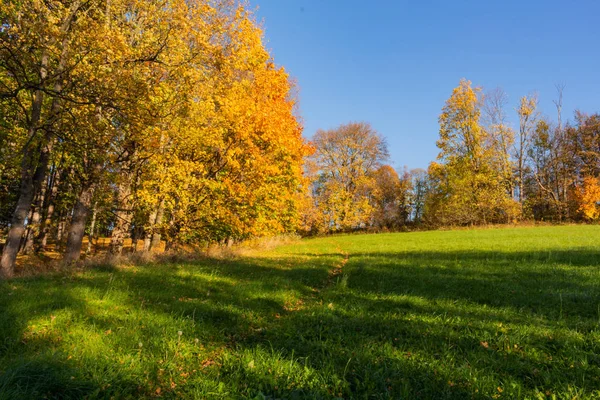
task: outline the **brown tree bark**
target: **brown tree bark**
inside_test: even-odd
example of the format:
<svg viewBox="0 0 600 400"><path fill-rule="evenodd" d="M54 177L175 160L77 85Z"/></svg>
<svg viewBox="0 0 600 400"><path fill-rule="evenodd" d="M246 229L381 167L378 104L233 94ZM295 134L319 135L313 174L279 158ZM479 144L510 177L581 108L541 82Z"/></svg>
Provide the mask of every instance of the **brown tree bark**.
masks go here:
<svg viewBox="0 0 600 400"><path fill-rule="evenodd" d="M153 233L153 230L156 223L157 210L156 209L150 213L148 220L148 226L145 230L144 242L143 251L147 252L150 251L151 245L151 241Z"/></svg>
<svg viewBox="0 0 600 400"><path fill-rule="evenodd" d="M92 219L90 225L88 240L88 242L86 250L86 254L90 254L92 250L94 234L95 233L95 229L97 214L97 207L95 206L94 205L93 210Z"/></svg>
<svg viewBox="0 0 600 400"><path fill-rule="evenodd" d="M34 176L39 176L40 165L36 169L36 173L32 174L31 170L34 166L35 150L31 148L27 148L24 152L21 167L21 182L17 204L11 221L11 225L9 230L0 261L0 276L6 278L13 276L16 259L21 243L21 239L25 230L25 222L31 206L35 192ZM33 138L37 133L38 126L41 116L43 97L42 91L36 91L32 104L32 110L29 128L29 137ZM47 57L42 57L42 74L45 78L45 70L44 59L47 64Z"/></svg>
<svg viewBox="0 0 600 400"><path fill-rule="evenodd" d="M63 259L66 264L69 264L78 261L80 257L83 239L85 231L86 222L90 212L94 188L92 184L83 188L75 205L67 236L66 250Z"/></svg>
<svg viewBox="0 0 600 400"><path fill-rule="evenodd" d="M34 252L34 239L40 234L40 224L42 217L42 209L46 192L46 185L45 184L46 176L42 180L40 187L34 198L34 203L32 207L31 218L28 222L27 227L27 232L23 249L23 254L30 254Z"/></svg>
<svg viewBox="0 0 600 400"><path fill-rule="evenodd" d="M40 227L40 231L38 236L34 242L34 247L36 252L44 250L47 245L48 236L49 236L52 218L55 210L55 206L54 202L57 196L60 179L55 167L48 187L46 191L47 195L44 200L43 209L43 215Z"/></svg>
<svg viewBox="0 0 600 400"><path fill-rule="evenodd" d="M122 253L124 245L124 241L129 231L131 223L131 203L130 205L131 190L129 182L124 182L119 185L117 196L118 200L118 209L115 214L116 218L115 225L112 232L109 252L114 255L119 255Z"/></svg>
<svg viewBox="0 0 600 400"><path fill-rule="evenodd" d="M13 276L16 259L20 244L25 228L25 222L33 196L33 188L32 179L26 175L27 171L22 178L18 201L11 222L11 227L9 230L0 261L0 275L4 278L9 278Z"/></svg>
<svg viewBox="0 0 600 400"><path fill-rule="evenodd" d="M131 251L132 253L137 252L137 245L140 238L141 236L142 238L143 232L142 227L138 226L135 226L131 233Z"/></svg>
<svg viewBox="0 0 600 400"><path fill-rule="evenodd" d="M160 244L161 238L161 234L157 227L163 222L164 214L164 198L159 204L158 208L156 213L155 222L152 232L152 237L150 242L149 251L155 250Z"/></svg>
<svg viewBox="0 0 600 400"><path fill-rule="evenodd" d="M58 219L56 238L56 245L59 249L62 245L62 243L64 236L66 222L66 218L64 214L65 213L61 213Z"/></svg>

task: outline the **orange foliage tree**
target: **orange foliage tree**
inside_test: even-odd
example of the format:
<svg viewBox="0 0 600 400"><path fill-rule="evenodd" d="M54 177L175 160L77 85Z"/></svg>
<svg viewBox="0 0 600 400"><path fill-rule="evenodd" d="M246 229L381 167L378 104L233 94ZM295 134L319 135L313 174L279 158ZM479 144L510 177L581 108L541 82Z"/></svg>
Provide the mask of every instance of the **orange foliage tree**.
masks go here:
<svg viewBox="0 0 600 400"><path fill-rule="evenodd" d="M584 178L582 183L574 188L574 196L578 207L577 210L583 217L585 219L589 221L596 221L600 216L600 180L597 178L588 176Z"/></svg>

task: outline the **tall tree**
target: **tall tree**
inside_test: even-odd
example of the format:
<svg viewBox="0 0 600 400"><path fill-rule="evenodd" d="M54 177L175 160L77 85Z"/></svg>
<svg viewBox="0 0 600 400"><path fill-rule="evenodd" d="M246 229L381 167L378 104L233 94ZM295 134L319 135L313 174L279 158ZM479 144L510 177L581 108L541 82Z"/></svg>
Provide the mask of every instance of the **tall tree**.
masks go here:
<svg viewBox="0 0 600 400"><path fill-rule="evenodd" d="M188 91L179 96L184 106L156 130L153 157L145 168L138 195L140 206L146 209L148 235L162 235L170 246L182 243L199 243L285 232L295 229L298 217L297 197L303 184L302 161L308 150L301 136L301 126L294 112L296 99L291 95L293 87L285 70L276 67L262 44L262 32L253 21L251 14L239 7L217 19L220 29L210 29L221 33L203 45L208 48L201 64L195 68L187 84ZM153 246L152 238L148 236L149 248Z"/></svg>
<svg viewBox="0 0 600 400"><path fill-rule="evenodd" d="M481 101L479 88L472 88L470 81L462 80L446 103L439 118L440 128L440 138L437 143L440 150L438 157L441 163L433 165L430 170L437 183L435 203L438 209L430 208L430 212L435 212L437 221L446 224L471 224L495 222L504 222L514 217L510 196L507 192L495 161L499 158L497 154L498 150L494 140L481 124Z"/></svg>
<svg viewBox="0 0 600 400"><path fill-rule="evenodd" d="M411 196L412 183L407 171L404 171L401 177L390 165L383 165L372 174L375 182L372 201L374 209L372 223L376 228L397 229L407 224L411 211L412 200Z"/></svg>
<svg viewBox="0 0 600 400"><path fill-rule="evenodd" d="M508 96L502 89L498 88L486 92L483 97L482 114L482 123L489 141L488 145L493 149L492 154L492 161L501 174L502 181L511 197L515 196L515 189L513 173L514 166L511 157L511 152L513 148L515 137L513 129L509 125L505 109L508 102Z"/></svg>
<svg viewBox="0 0 600 400"><path fill-rule="evenodd" d="M411 218L414 224L419 224L423 221L426 201L429 194L429 176L426 170L420 169L414 169L409 172L411 178L412 196L412 204L411 206L412 212Z"/></svg>
<svg viewBox="0 0 600 400"><path fill-rule="evenodd" d="M314 160L319 172L315 188L319 208L326 218L326 229L334 231L339 230L347 230L365 227L372 213L370 198L374 183L373 172L389 157L386 142L369 124L362 122L342 125L335 129L317 131L313 138L313 142L315 149Z"/></svg>
<svg viewBox="0 0 600 400"><path fill-rule="evenodd" d="M520 101L517 111L519 119L519 129L518 138L514 150L516 162L516 171L517 197L520 205L523 206L524 196L524 183L527 172L527 156L530 146L531 139L539 117L537 110L538 99L535 94L530 96L523 96Z"/></svg>
<svg viewBox="0 0 600 400"><path fill-rule="evenodd" d="M36 195L41 199L40 193L46 176L48 165L58 129L59 122L64 115L65 107L80 103L72 93L73 87L70 75L82 62L81 57L85 58L90 39L89 31L94 32L95 18L94 12L96 4L77 1L53 2L52 6L35 0L19 2L4 2L0 33L0 73L2 85L0 97L7 99L18 113L15 128L21 135L21 173L18 197L0 262L0 273L7 278L13 274L16 257L25 228L25 222Z"/></svg>

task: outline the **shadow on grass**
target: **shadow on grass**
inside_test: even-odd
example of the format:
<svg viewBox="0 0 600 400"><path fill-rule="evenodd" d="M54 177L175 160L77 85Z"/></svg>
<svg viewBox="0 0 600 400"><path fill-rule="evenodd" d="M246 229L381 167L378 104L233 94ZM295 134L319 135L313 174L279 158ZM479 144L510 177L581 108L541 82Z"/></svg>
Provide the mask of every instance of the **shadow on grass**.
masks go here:
<svg viewBox="0 0 600 400"><path fill-rule="evenodd" d="M24 398L24 394L28 395L32 398L82 398L89 395L97 388L93 383L80 379L70 379L78 375L77 370L74 365L68 366L63 360L41 359L29 361L22 361L13 366L9 371L4 374L0 383L0 392L4 398Z"/></svg>
<svg viewBox="0 0 600 400"><path fill-rule="evenodd" d="M600 388L600 344L598 340L600 289L597 252L589 250L557 252L412 252L351 254L342 276L330 283L327 271L343 258L338 254L322 254L300 259L203 260L175 265L154 265L114 270L96 270L73 276L16 280L1 284L0 397L94 398L121 397L225 397L310 398L359 397L388 398L488 398L501 394L514 398L541 395L593 397ZM70 357L79 349L67 346L60 335L70 335L70 323L83 327L115 355L132 358L131 368L138 367L136 374L97 353L74 362ZM161 338L175 333L182 325L207 348L193 351L178 361L179 338L171 345ZM30 326L63 310L68 313L60 332L30 339ZM107 334L124 326L142 335L147 358L130 356L138 338L106 342ZM169 373L172 386L157 393L156 386ZM193 378L179 378L192 369L202 371Z"/></svg>
<svg viewBox="0 0 600 400"><path fill-rule="evenodd" d="M71 399L94 398L104 398L107 390L110 386L118 387L120 397L136 398L139 393L139 383L123 377L119 379L113 376L110 383L103 383L81 372L81 367L62 357L54 357L42 357L17 361L10 370L4 373L0 382L0 397L8 399Z"/></svg>
<svg viewBox="0 0 600 400"><path fill-rule="evenodd" d="M463 300L476 303L483 306L506 307L519 312L525 312L527 318L534 316L553 320L574 318L578 321L600 322L600 252L591 250L577 251L529 252L436 252L372 253L354 254L351 259L353 270L351 288L361 292L396 295L413 295L431 299Z"/></svg>

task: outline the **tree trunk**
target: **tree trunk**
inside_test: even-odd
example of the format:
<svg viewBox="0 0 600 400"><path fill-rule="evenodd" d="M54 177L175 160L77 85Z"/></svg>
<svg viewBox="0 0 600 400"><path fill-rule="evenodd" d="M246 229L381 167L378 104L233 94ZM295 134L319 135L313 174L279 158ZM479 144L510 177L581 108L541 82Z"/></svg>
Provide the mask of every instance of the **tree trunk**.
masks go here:
<svg viewBox="0 0 600 400"><path fill-rule="evenodd" d="M43 217L40 226L40 232L34 243L35 251L38 252L44 250L47 245L47 241L50 231L51 223L55 208L54 201L58 192L59 176L56 170L56 167L54 167L53 175L50 180L48 189L46 190L47 196L45 196L43 208Z"/></svg>
<svg viewBox="0 0 600 400"><path fill-rule="evenodd" d="M64 213L60 214L57 226L56 241L57 241L56 245L57 249L61 247L61 243L63 240L63 238L65 230L65 223L66 225Z"/></svg>
<svg viewBox="0 0 600 400"><path fill-rule="evenodd" d="M24 234L21 238L18 253L22 255L24 247L25 246L26 238L28 234L29 230L29 223L26 223L25 228ZM33 212L33 207L30 207L29 211L26 218L26 222L31 221Z"/></svg>
<svg viewBox="0 0 600 400"><path fill-rule="evenodd" d="M92 218L89 231L88 242L86 250L86 254L90 254L92 250L95 227L97 214L97 209L94 205L93 210Z"/></svg>
<svg viewBox="0 0 600 400"><path fill-rule="evenodd" d="M35 197L35 200L32 209L32 214L31 219L32 220L28 221L27 233L23 250L23 254L30 254L34 252L34 239L39 235L40 231L40 225L42 209L46 192L46 185L43 184L45 179L45 176L40 185L40 189Z"/></svg>
<svg viewBox="0 0 600 400"><path fill-rule="evenodd" d="M146 252L150 251L151 243L151 236L153 236L149 233L146 233L144 240L144 242L143 251Z"/></svg>
<svg viewBox="0 0 600 400"><path fill-rule="evenodd" d="M25 228L25 222L33 197L33 186L31 178L27 176L27 169L23 175L17 205L12 217L11 224L3 250L0 262L0 273L3 278L8 278L13 276L15 263L17 255Z"/></svg>
<svg viewBox="0 0 600 400"><path fill-rule="evenodd" d="M4 277L11 277L14 273L14 268L18 251L25 228L25 221L35 194L34 184L31 169L34 165L34 150L30 148L26 148L23 155L23 159L21 165L21 182L17 204L11 222L11 226L9 230L0 261L0 274ZM28 133L29 138L33 139L37 135L37 131L41 116L44 94L41 90L36 90L33 95ZM41 58L40 77L45 80L47 74L47 70L48 58L47 54L43 54Z"/></svg>
<svg viewBox="0 0 600 400"><path fill-rule="evenodd" d="M156 209L150 213L148 220L148 225L144 233L144 242L143 251L147 252L150 251L151 245L151 239L153 234L153 230L156 223L157 210Z"/></svg>
<svg viewBox="0 0 600 400"><path fill-rule="evenodd" d="M63 259L66 264L69 264L78 261L80 257L85 228L90 209L93 193L93 185L90 185L82 190L74 208L73 214L67 237L66 251Z"/></svg>
<svg viewBox="0 0 600 400"><path fill-rule="evenodd" d="M14 272L14 267L25 228L25 222L32 205L36 191L38 191L46 174L46 170L49 160L49 155L50 149L48 145L42 148L37 167L32 175L30 171L35 157L35 152L31 149L25 152L21 168L21 184L17 204L11 221L11 225L3 251L0 266L1 274L6 277L12 276ZM36 131L32 126L31 135Z"/></svg>
<svg viewBox="0 0 600 400"><path fill-rule="evenodd" d="M114 255L119 255L122 253L124 245L124 241L130 229L130 207L131 209L130 198L131 190L128 182L123 182L119 187L117 196L118 198L118 206L119 208L115 214L116 218L115 225L112 232L109 252Z"/></svg>
<svg viewBox="0 0 600 400"><path fill-rule="evenodd" d="M521 151L518 162L518 201L520 205L522 212L523 206L523 182L524 174L523 167L524 169L523 162L523 156L522 154L523 150L521 150Z"/></svg>
<svg viewBox="0 0 600 400"><path fill-rule="evenodd" d="M161 237L160 231L156 228L163 222L164 214L164 198L159 204L156 214L154 226L152 230L152 236L149 248L149 252L150 251L154 250L160 245Z"/></svg>
<svg viewBox="0 0 600 400"><path fill-rule="evenodd" d="M132 232L131 237L132 241L131 248L131 252L134 253L137 251L137 244L143 232L140 231L140 227L136 226L135 226Z"/></svg>

